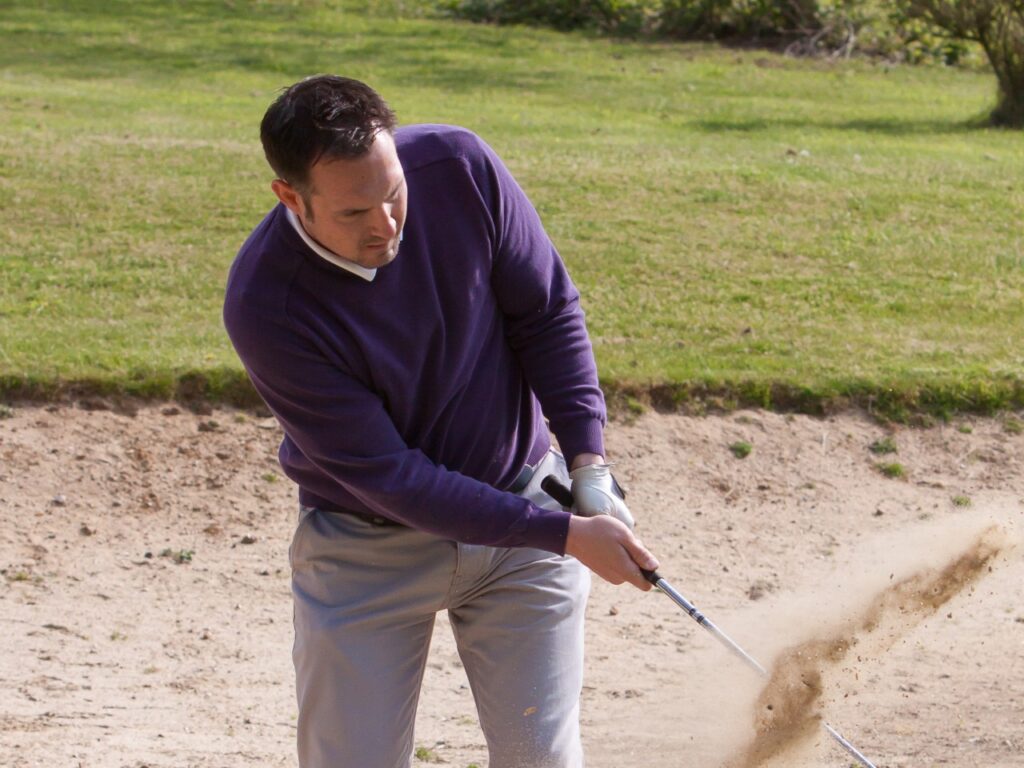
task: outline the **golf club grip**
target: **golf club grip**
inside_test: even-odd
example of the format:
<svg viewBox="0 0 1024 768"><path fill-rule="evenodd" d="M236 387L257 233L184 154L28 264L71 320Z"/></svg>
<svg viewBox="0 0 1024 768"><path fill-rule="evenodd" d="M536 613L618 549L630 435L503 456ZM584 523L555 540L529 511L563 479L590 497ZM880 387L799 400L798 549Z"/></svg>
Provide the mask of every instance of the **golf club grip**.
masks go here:
<svg viewBox="0 0 1024 768"><path fill-rule="evenodd" d="M640 570L645 579L653 585L658 586L658 581L662 579L662 577L656 571L648 570L641 568Z"/></svg>
<svg viewBox="0 0 1024 768"><path fill-rule="evenodd" d="M562 506L570 511L575 503L571 492L555 475L548 475L541 481L541 489Z"/></svg>
<svg viewBox="0 0 1024 768"><path fill-rule="evenodd" d="M541 489L566 509L571 509L575 503L571 491L554 475L548 475L541 482ZM656 586L661 577L656 571L652 571L640 568L641 572L647 581Z"/></svg>

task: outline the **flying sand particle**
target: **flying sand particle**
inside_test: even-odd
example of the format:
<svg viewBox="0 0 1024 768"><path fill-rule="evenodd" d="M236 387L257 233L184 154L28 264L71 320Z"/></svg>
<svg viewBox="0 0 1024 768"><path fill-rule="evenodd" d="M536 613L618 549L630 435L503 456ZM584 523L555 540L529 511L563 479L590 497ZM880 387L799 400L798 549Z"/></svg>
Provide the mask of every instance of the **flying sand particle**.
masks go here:
<svg viewBox="0 0 1024 768"><path fill-rule="evenodd" d="M755 710L755 736L739 755L726 762L727 768L755 768L771 758L800 745L818 734L822 718L820 703L824 672L839 665L855 645L872 635L885 635L884 647L889 647L898 637L935 612L963 589L991 570L990 563L1009 542L1006 533L996 525L983 530L963 554L943 568L922 570L889 586L876 597L866 611L834 636L810 640L786 650L775 660L769 681L758 698Z"/></svg>

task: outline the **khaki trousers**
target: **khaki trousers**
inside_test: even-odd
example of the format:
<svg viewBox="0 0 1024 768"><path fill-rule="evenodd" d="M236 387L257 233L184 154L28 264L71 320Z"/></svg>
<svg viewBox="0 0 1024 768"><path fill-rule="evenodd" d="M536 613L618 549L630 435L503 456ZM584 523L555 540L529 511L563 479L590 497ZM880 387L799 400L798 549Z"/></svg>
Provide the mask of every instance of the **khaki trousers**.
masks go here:
<svg viewBox="0 0 1024 768"><path fill-rule="evenodd" d="M456 643L472 690L489 751L489 768L580 768L584 764L579 729L579 702L582 685L584 609L590 586L590 572L575 559L527 548L504 549L462 544L408 528L378 526L352 516L303 508L290 550L295 628L294 659L299 709L298 750L301 768L407 768L411 762L415 713L436 612L447 608ZM552 450L521 495L542 506L554 504L539 488L540 479L553 472L567 481L564 460Z"/></svg>

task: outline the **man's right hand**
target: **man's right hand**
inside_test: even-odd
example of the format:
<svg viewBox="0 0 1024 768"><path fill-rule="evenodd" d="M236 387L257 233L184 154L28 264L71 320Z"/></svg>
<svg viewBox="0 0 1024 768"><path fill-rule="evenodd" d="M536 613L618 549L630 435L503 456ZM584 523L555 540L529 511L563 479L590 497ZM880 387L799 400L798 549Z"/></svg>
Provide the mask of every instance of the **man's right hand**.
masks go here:
<svg viewBox="0 0 1024 768"><path fill-rule="evenodd" d="M616 585L627 581L645 592L653 587L642 575L640 568L653 571L658 568L658 561L621 521L606 515L593 517L573 516L570 521L565 553L575 557L599 576Z"/></svg>

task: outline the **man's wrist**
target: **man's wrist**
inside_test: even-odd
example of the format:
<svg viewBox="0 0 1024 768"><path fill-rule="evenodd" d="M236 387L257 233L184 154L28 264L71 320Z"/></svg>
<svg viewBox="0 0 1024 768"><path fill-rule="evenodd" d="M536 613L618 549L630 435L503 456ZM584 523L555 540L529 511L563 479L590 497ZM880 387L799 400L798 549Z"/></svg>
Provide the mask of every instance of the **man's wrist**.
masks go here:
<svg viewBox="0 0 1024 768"><path fill-rule="evenodd" d="M595 464L604 464L605 460L602 455L591 453L581 453L574 457L570 466L570 471L575 470L583 466Z"/></svg>

